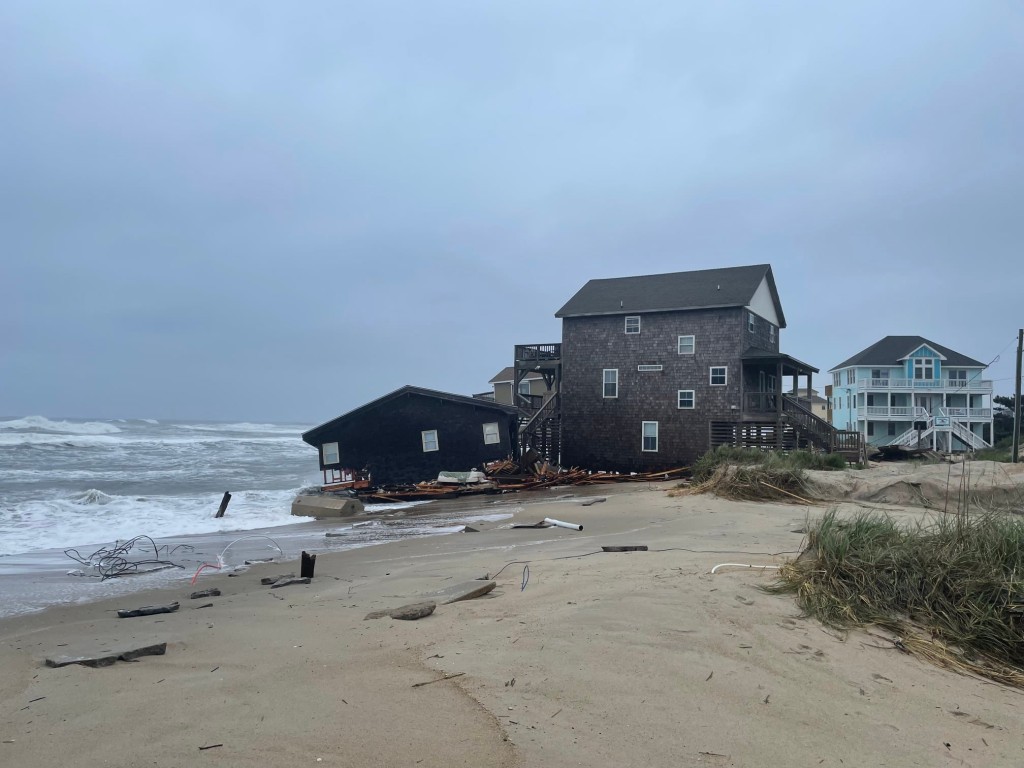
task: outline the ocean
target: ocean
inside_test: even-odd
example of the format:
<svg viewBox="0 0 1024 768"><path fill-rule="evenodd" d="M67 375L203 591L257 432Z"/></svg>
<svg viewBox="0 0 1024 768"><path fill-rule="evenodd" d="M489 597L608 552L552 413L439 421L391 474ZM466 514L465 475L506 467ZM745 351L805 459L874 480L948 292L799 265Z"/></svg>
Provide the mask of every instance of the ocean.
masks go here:
<svg viewBox="0 0 1024 768"><path fill-rule="evenodd" d="M219 550L229 532L260 532L232 549L227 565L240 565L244 557L275 556L298 557L290 543L305 547L314 534L324 550L338 550L414 536L439 535L460 531L463 523L509 518L509 505L441 510L435 503L366 505L366 519L325 522L336 535L325 539L323 529L310 530L310 519L290 515L291 502L300 490L321 484L316 451L301 441L300 433L309 426L296 424L56 419L31 416L0 419L0 576L13 577L30 573L72 574L83 569L62 551L71 548L86 557L97 549L144 535L168 544L201 540ZM103 590L75 588L72 584L7 599L0 607L0 616L35 610L56 601L90 599L120 590L107 581ZM214 518L225 490L233 497L223 519Z"/></svg>

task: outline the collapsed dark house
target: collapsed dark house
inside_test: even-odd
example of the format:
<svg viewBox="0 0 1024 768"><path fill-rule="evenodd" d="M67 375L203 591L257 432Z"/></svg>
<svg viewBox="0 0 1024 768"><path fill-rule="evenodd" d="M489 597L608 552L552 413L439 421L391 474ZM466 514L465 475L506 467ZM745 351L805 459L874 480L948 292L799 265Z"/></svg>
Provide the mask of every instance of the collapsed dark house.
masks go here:
<svg viewBox="0 0 1024 768"><path fill-rule="evenodd" d="M407 484L435 478L441 471L482 469L485 462L501 459L513 455L517 425L516 408L479 399L412 386L406 386L307 431L301 437L306 443L318 449L325 486L342 482L351 470L357 474L368 471L372 485Z"/></svg>

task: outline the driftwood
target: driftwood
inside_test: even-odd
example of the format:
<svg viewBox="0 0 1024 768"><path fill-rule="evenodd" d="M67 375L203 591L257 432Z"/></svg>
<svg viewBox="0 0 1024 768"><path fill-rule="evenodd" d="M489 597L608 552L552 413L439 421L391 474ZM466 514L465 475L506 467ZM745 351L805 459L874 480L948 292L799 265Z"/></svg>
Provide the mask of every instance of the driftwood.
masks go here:
<svg viewBox="0 0 1024 768"><path fill-rule="evenodd" d="M166 605L145 606L137 609L128 609L118 610L117 614L119 618L129 618L176 612L179 608L179 602L174 602Z"/></svg>
<svg viewBox="0 0 1024 768"><path fill-rule="evenodd" d="M413 684L412 687L415 688L424 686L439 682L448 680L462 676L466 673L463 672L447 675L436 679Z"/></svg>
<svg viewBox="0 0 1024 768"><path fill-rule="evenodd" d="M204 590L190 593L190 599L197 599L221 596L221 591L217 588L212 588Z"/></svg>
<svg viewBox="0 0 1024 768"><path fill-rule="evenodd" d="M112 665L118 661L132 661L142 656L153 655L162 655L166 653L166 642L113 650L107 649L76 655L64 655L45 659L45 666L55 668L76 664L92 667L103 667Z"/></svg>
<svg viewBox="0 0 1024 768"><path fill-rule="evenodd" d="M605 552L621 552L644 551L648 551L648 545L622 545L620 546L602 546L602 550Z"/></svg>

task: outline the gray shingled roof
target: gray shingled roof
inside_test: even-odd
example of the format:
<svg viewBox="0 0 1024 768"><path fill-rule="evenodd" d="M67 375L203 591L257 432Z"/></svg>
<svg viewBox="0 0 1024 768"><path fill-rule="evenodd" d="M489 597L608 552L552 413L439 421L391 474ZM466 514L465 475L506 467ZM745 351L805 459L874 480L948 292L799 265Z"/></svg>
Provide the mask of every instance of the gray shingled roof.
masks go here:
<svg viewBox="0 0 1024 768"><path fill-rule="evenodd" d="M589 280L556 314L557 318L581 316L748 306L763 278L767 279L781 327L786 328L785 320L770 265L757 265L631 277Z"/></svg>
<svg viewBox="0 0 1024 768"><path fill-rule="evenodd" d="M920 336L887 336L831 369L830 372L853 366L862 365L899 366L901 358L905 358L922 345L926 344L945 357L947 366L985 367L985 364Z"/></svg>
<svg viewBox="0 0 1024 768"><path fill-rule="evenodd" d="M316 445L314 441L319 433L334 423L383 404L390 400L409 394L435 398L448 401L470 405L485 409L499 411L509 415L519 413L515 407L496 403L491 401L409 385L406 385L366 404L308 430L301 435L303 441L311 445Z"/></svg>

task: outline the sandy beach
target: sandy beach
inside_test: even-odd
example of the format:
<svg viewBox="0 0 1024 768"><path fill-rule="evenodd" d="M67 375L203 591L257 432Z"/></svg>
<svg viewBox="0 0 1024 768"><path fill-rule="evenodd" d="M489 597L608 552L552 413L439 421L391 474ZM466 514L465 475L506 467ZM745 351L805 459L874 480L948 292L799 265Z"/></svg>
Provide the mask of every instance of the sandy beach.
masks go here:
<svg viewBox="0 0 1024 768"><path fill-rule="evenodd" d="M220 587L221 597L190 601L188 584L101 602L58 607L0 622L0 762L6 766L607 766L936 765L1013 766L1024 763L1020 692L929 666L865 631L843 636L801 617L791 598L761 592L772 572L730 567L709 573L719 563L775 564L800 552L805 520L827 507L729 502L710 496L669 497L666 484L556 490L527 496L512 522L533 523L547 516L584 524L584 531L508 528L510 521L480 524L478 532L395 542L318 557L313 583L270 590L259 578L298 570L298 563L259 565L236 576L203 572L196 588ZM364 620L367 612L417 601L432 592L487 575L498 583L493 593L475 600L439 606L434 614L418 621ZM167 641L167 654L101 668L43 666L44 658L96 646ZM116 609L180 600L177 613L118 620ZM642 545L651 552L602 553L602 545ZM891 508L896 514L923 515L923 510ZM583 507L595 495L608 500Z"/></svg>

